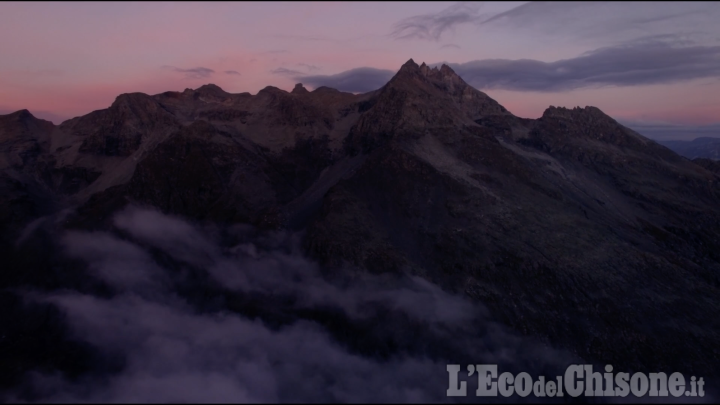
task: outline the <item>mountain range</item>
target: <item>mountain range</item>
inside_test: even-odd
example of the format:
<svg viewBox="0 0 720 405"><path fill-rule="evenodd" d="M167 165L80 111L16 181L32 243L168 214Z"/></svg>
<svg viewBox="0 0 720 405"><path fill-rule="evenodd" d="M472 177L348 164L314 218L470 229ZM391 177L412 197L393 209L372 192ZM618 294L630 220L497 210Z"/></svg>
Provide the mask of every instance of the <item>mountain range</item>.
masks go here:
<svg viewBox="0 0 720 405"><path fill-rule="evenodd" d="M674 151L680 155L692 159L703 159L720 160L720 138L706 137L699 137L691 141L673 140L659 142Z"/></svg>
<svg viewBox="0 0 720 405"><path fill-rule="evenodd" d="M709 378L718 376L720 321L720 163L706 159L690 159L623 126L596 107L549 107L539 119L519 118L484 93L468 85L446 65L435 69L409 60L383 88L362 95L322 87L309 91L299 84L290 92L269 86L255 94L231 94L214 85L154 95L135 93L119 95L110 107L54 125L23 110L0 117L0 246L3 313L1 388L30 400L46 398L36 388L17 391L32 371L59 371L72 381L90 373L121 373L128 363L96 353L98 345L84 344L52 304L22 305L27 290L50 295L70 290L96 297L116 297L121 288L93 275L93 264L73 256L65 235L111 235L122 240L139 240L137 234L119 225L118 213L140 208L198 226L242 226L264 235L286 232L298 235L298 253L318 267L325 278L406 277L436 285L445 294L486 309L493 321L513 334L597 365L612 364L616 370L680 372ZM219 304L222 310L285 325L301 318L322 324L347 351L372 358L389 358L398 353L424 353L438 360L454 358L442 350L418 345L398 327L422 337L424 321L406 324L380 312L362 328L324 307L301 311L268 292L259 298L247 291ZM176 293L206 311L224 287L203 287L202 265L188 266L198 271L191 284L176 284ZM157 263L181 263L182 252L169 256L159 247L147 249ZM167 264L178 275L185 265ZM446 384L445 368L440 368L440 384ZM185 249L198 249L193 241Z"/></svg>

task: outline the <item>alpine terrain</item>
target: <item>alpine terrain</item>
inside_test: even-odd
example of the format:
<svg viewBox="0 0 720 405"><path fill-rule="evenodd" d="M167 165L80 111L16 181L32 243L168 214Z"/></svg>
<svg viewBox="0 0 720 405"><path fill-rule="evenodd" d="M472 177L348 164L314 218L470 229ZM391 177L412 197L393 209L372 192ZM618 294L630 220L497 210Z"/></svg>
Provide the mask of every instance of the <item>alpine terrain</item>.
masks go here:
<svg viewBox="0 0 720 405"><path fill-rule="evenodd" d="M173 401L172 391L187 401L192 385L200 400L448 401L446 364L491 364L553 376L571 363L611 364L616 371L681 372L710 380L720 374L720 165L709 159L690 160L619 124L596 107L549 107L538 120L517 117L486 94L470 86L449 67L432 68L409 60L384 87L366 94L351 94L324 87L309 91L299 83L291 92L268 86L256 94L231 94L212 84L180 92L120 94L111 106L55 125L24 110L0 117L0 390L11 400L64 400ZM350 369L362 376L351 380L342 376ZM467 400L475 400L471 376ZM237 383L245 386L240 393L227 388ZM392 383L407 390L390 391Z"/></svg>

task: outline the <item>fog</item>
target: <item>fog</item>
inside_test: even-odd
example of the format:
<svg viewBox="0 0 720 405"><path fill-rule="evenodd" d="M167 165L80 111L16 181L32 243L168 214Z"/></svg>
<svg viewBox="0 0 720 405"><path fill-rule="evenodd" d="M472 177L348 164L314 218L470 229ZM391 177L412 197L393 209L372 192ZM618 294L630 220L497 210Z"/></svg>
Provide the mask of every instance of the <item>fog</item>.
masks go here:
<svg viewBox="0 0 720 405"><path fill-rule="evenodd" d="M497 323L480 304L447 293L423 279L400 275L372 275L351 270L324 271L301 253L301 233L262 232L247 226L226 226L192 223L150 210L131 207L115 215L113 229L106 232L64 231L58 243L65 255L83 262L89 275L104 284L110 293L82 293L69 289L50 292L30 291L22 293L28 302L52 303L65 315L72 338L92 345L114 361L114 367L98 367L98 371L71 378L59 371L36 370L27 375L27 391L10 395L11 401L90 402L380 402L475 401L476 381L468 380L468 398L447 398L448 376L445 364L498 364L501 371L523 371L550 376L561 374L569 363L581 361L566 353L512 333Z"/></svg>

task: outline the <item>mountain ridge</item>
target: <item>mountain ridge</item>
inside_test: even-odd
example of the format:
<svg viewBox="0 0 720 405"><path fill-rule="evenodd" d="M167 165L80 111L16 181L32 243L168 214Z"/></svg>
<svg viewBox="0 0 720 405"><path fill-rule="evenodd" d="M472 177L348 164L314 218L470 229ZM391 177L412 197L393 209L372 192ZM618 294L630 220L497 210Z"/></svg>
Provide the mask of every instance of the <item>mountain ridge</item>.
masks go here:
<svg viewBox="0 0 720 405"><path fill-rule="evenodd" d="M20 139L18 146L3 151L0 184L1 249L11 263L2 276L2 287L37 286L49 270L40 257L62 257L62 249L51 243L51 233L72 230L117 232L112 215L127 206L141 206L204 224L218 223L248 226L263 232L302 231L302 250L328 274L401 274L419 277L490 309L494 318L516 331L569 351L586 360L632 370L669 370L712 376L720 357L715 344L720 338L720 171L711 161L691 161L624 126L595 107L567 109L550 106L538 120L518 118L486 94L470 86L447 65L432 69L409 59L383 88L358 95L323 87L308 91L300 83L290 92L269 86L254 94L231 94L210 83L197 89L148 95L140 93L120 94L110 107L54 125L38 124L32 137L16 124L18 119L33 122L29 111L0 116L0 141ZM14 248L20 235L24 235L24 249ZM58 281L54 288L81 288Z"/></svg>

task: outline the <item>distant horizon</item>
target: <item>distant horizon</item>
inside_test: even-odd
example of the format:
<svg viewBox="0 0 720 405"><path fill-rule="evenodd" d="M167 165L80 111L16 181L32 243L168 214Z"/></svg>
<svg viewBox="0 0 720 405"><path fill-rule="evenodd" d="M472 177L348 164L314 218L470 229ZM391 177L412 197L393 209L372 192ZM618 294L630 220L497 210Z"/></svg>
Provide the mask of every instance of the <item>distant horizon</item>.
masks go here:
<svg viewBox="0 0 720 405"><path fill-rule="evenodd" d="M715 138L720 139L720 121L706 125L686 125L676 124L659 121L632 121L618 118L608 114L623 125L655 141L692 141L699 138ZM113 102L105 106L79 115L68 117L63 117L47 111L34 111L29 108L21 108L14 110L0 109L0 115L7 115L23 110L27 110L37 118L49 121L56 125L71 119L85 115L98 110L109 108ZM253 93L247 92L230 92L215 83L209 82L194 88L187 88L180 90L167 90L154 93L132 92L116 94L116 98L122 94L135 93L141 93L153 96L168 92L181 92L188 89L195 90L208 85L214 85L231 94L249 93L254 96L263 89L269 87L276 87L289 93L295 85L290 86L290 90L271 85L266 86ZM513 114L522 118L538 119L542 116L542 112L534 117L523 116L508 110ZM313 86L298 82L311 91L324 86ZM572 108L577 106L564 106L550 103L546 108L552 105L557 107ZM492 98L492 94L483 91ZM370 92L379 90L382 86ZM357 94L361 92L353 92Z"/></svg>

